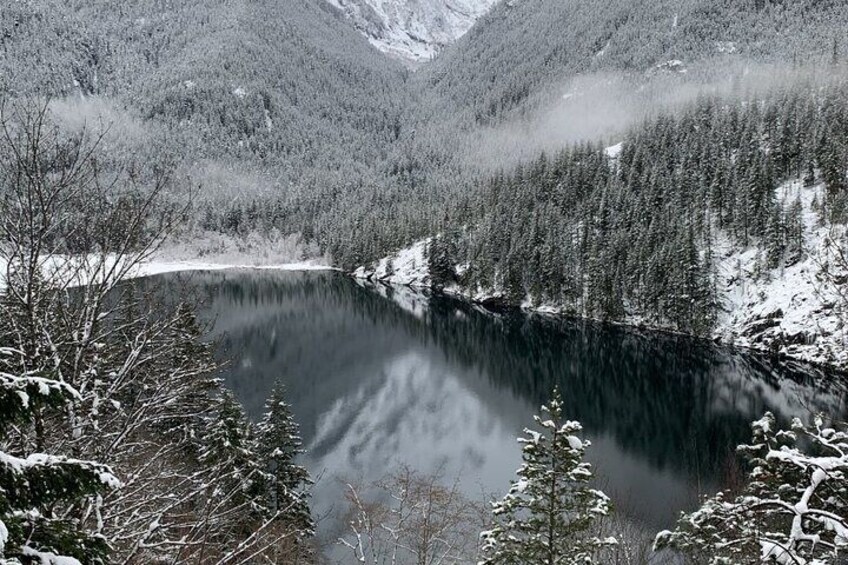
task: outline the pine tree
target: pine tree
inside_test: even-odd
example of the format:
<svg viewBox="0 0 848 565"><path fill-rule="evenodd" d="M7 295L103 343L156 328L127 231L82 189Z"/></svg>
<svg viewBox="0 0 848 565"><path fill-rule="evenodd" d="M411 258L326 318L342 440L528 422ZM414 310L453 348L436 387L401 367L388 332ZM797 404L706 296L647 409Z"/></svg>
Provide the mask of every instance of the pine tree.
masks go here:
<svg viewBox="0 0 848 565"><path fill-rule="evenodd" d="M307 470L294 462L296 457L303 453L298 424L294 420L290 406L285 399L285 388L281 382L277 382L265 406L265 415L257 427L256 450L267 472L268 506L276 513L281 513L280 519L301 530L305 535L312 536L314 527L308 504L308 488L312 482Z"/></svg>
<svg viewBox="0 0 848 565"><path fill-rule="evenodd" d="M786 236L788 263L793 264L799 260L803 251L804 239L804 231L803 208L799 195L790 206L785 215Z"/></svg>
<svg viewBox="0 0 848 565"><path fill-rule="evenodd" d="M456 281L456 274L454 266L454 261L456 253L455 245L453 239L452 234L442 234L432 238L431 237L427 250L428 269L432 285L437 288L443 287Z"/></svg>
<svg viewBox="0 0 848 565"><path fill-rule="evenodd" d="M610 502L605 493L588 487L592 476L590 465L583 460L588 441L582 440L576 435L583 430L579 422L563 420L563 400L556 389L548 405L542 407L543 416L533 416L541 431L525 429L526 437L518 439L523 446L523 464L517 473L518 477L505 497L493 505L495 524L494 528L482 534L484 559L481 563L487 565L520 565L586 564L594 562L594 556L604 547L617 542L611 538L603 540L591 535L591 529L597 519L608 514L610 510Z"/></svg>

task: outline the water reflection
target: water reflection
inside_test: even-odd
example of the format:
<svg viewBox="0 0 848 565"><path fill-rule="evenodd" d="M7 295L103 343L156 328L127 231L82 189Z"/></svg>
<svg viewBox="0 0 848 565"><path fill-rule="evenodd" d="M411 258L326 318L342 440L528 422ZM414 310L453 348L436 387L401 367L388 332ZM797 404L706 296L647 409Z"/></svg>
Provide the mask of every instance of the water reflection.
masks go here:
<svg viewBox="0 0 848 565"><path fill-rule="evenodd" d="M692 507L700 493L713 491L721 482L735 445L749 438L749 423L769 409L784 419L816 410L845 415L846 405L843 385L813 370L776 365L690 339L521 314L493 314L445 297L429 298L404 290L366 288L340 275L329 273L218 272L169 275L149 280L172 296L193 295L210 327L220 358L229 362L224 376L254 418L258 416L275 378L286 381L308 452L304 462L315 475L324 474L315 492L315 510L325 514L338 502L341 487L334 477L377 479L402 462L426 473L441 470L449 477L461 474L463 487L472 497L483 491L503 493L521 458L515 440L555 383L565 392L568 416L582 421L594 445L589 451L604 487L625 515L653 530L669 526L680 509Z"/></svg>

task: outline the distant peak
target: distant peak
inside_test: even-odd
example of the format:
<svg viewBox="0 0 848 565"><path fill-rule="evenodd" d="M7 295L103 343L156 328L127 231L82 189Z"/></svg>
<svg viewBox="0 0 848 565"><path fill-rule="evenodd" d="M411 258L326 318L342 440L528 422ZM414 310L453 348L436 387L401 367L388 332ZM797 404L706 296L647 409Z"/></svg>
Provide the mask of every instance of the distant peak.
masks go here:
<svg viewBox="0 0 848 565"><path fill-rule="evenodd" d="M467 32L479 17L485 14L498 0L326 0L341 11L366 38L379 50L412 63L421 63L430 60L445 46L455 41Z"/></svg>

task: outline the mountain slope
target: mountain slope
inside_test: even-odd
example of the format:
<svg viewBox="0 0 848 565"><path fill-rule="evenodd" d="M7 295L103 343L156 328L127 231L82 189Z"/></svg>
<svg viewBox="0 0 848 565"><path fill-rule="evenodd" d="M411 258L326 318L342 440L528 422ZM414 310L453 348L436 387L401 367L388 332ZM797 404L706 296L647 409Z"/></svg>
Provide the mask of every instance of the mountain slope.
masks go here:
<svg viewBox="0 0 848 565"><path fill-rule="evenodd" d="M492 176L463 202L446 207L435 236L356 274L403 284L442 287L479 301L518 305L582 317L661 328L706 337L715 336L742 345L844 367L848 366L844 348L848 305L844 293L848 262L844 256L848 218L848 85L843 67L833 66L829 85L816 82L743 97L705 97L681 112L661 115L629 130L621 144L605 149L597 145L580 145Z"/></svg>
<svg viewBox="0 0 848 565"><path fill-rule="evenodd" d="M429 61L444 47L464 35L479 17L486 13L497 0L326 0L332 5L339 9L374 46L386 53L414 63Z"/></svg>
<svg viewBox="0 0 848 565"><path fill-rule="evenodd" d="M446 50L420 77L451 102L473 112L478 121L489 122L522 105L529 97L578 74L607 71L644 72L653 68L670 72L683 71L694 63L708 63L711 73L730 69L735 61L824 63L847 48L843 22L848 21L848 5L840 1L728 0L535 0L520 0L499 3L453 47ZM682 63L667 65L671 60Z"/></svg>
<svg viewBox="0 0 848 565"><path fill-rule="evenodd" d="M343 169L362 170L379 160L396 137L406 100L406 70L373 50L362 37L324 3L311 0L270 1L224 0L183 2L144 0L116 7L106 0L82 1L32 0L13 4L0 18L0 88L11 96L44 95L59 97L114 100L140 118L168 127L174 155L193 154L194 159L221 159L261 169L297 184L301 178Z"/></svg>

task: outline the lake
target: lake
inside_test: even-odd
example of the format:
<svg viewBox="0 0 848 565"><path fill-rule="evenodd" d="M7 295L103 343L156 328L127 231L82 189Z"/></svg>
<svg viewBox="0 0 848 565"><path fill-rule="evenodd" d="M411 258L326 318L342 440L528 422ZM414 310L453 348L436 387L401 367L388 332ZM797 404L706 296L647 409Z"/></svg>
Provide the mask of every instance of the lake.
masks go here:
<svg viewBox="0 0 848 565"><path fill-rule="evenodd" d="M750 439L750 423L769 409L782 420L820 410L831 415L846 415L846 395L841 382L808 367L792 367L690 338L517 312L492 313L460 300L362 284L333 272L224 271L163 275L148 280L172 296L191 296L208 328L219 359L228 363L223 376L253 418L260 417L265 400L276 378L285 381L307 452L302 461L318 480L312 502L325 536L332 528L333 516L344 505L342 493L344 481L375 481L404 464L424 473L442 472L448 482L457 477L466 495L477 499L484 493L504 494L521 461L517 439L556 384L564 393L567 418L581 420L592 446L587 450L600 484L626 519L654 531L671 526L681 510L694 508L700 495L713 492L734 474L734 446Z"/></svg>

